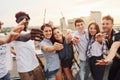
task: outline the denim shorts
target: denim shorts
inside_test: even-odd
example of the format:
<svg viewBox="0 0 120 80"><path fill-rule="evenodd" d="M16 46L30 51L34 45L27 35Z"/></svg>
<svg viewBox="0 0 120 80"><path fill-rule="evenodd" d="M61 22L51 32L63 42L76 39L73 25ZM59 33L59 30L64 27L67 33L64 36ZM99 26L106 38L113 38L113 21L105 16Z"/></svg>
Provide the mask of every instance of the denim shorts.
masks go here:
<svg viewBox="0 0 120 80"><path fill-rule="evenodd" d="M45 73L46 80L52 80L52 78L54 78L56 74L59 70L60 69L57 69L53 71L46 70Z"/></svg>

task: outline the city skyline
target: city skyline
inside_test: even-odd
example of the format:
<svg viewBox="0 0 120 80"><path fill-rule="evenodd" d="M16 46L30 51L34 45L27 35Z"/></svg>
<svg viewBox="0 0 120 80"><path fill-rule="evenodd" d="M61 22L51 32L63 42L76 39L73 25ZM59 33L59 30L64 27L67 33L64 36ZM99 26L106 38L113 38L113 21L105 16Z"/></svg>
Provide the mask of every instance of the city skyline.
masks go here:
<svg viewBox="0 0 120 80"><path fill-rule="evenodd" d="M100 11L102 14L102 16L110 14L108 15L110 15L114 18L115 22L116 23L120 23L120 8L119 10L120 5L120 1L116 0L98 0L100 1L94 0L62 0L30 0L10 0L12 1L5 0L1 0L1 4L0 11L1 12L0 19L4 23L3 27L8 26L16 26L17 24L15 22L15 18L14 16L16 12L20 11L24 11L30 15L31 19L30 24L28 25L33 26L39 26L43 23L44 11L46 8L46 22L50 21L49 20L54 22L55 25L60 25L60 23L59 19L62 17L61 13L62 11L63 15L66 19L67 22L67 19L77 18L83 16L88 16L90 15L90 11ZM113 4L110 4L111 3Z"/></svg>

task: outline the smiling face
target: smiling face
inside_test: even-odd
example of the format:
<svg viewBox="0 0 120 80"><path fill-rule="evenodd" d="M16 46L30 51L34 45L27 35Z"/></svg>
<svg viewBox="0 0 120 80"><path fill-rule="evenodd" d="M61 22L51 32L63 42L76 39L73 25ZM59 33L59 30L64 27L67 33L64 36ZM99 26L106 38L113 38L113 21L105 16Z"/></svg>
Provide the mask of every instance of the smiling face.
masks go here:
<svg viewBox="0 0 120 80"><path fill-rule="evenodd" d="M50 39L52 36L52 28L47 26L45 26L43 30L43 34L46 39Z"/></svg>
<svg viewBox="0 0 120 80"><path fill-rule="evenodd" d="M80 22L76 23L76 27L75 25L76 30L79 30L77 31L82 32L84 29L84 24L85 26L84 22Z"/></svg>
<svg viewBox="0 0 120 80"><path fill-rule="evenodd" d="M95 25L92 24L89 28L89 32L91 36L94 36L97 32L96 27L95 29Z"/></svg>
<svg viewBox="0 0 120 80"><path fill-rule="evenodd" d="M63 34L62 33L59 29L54 29L53 32L54 37L57 41L61 41L62 39Z"/></svg>
<svg viewBox="0 0 120 80"><path fill-rule="evenodd" d="M98 24L93 22L94 23L91 23L88 27L88 29L90 36L95 36L98 32L99 34L100 30Z"/></svg>
<svg viewBox="0 0 120 80"><path fill-rule="evenodd" d="M103 19L102 22L102 28L105 33L109 33L112 29L113 25L113 22L111 20Z"/></svg>

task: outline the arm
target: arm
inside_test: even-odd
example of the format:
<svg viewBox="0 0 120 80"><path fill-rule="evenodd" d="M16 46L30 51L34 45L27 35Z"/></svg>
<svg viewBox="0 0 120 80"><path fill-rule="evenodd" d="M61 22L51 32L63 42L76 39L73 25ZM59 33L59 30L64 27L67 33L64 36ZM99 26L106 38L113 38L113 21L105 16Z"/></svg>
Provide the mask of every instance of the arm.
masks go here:
<svg viewBox="0 0 120 80"><path fill-rule="evenodd" d="M0 45L11 42L12 41L17 38L19 34L17 33L12 32L8 35L2 36L0 36Z"/></svg>
<svg viewBox="0 0 120 80"><path fill-rule="evenodd" d="M18 25L18 27L13 28L13 29L10 33L10 34L4 36L0 36L0 45L11 42L12 41L16 39L18 39L16 38L20 35L19 34L24 28L25 27L23 23L25 23L25 19L24 19L19 23L22 23Z"/></svg>
<svg viewBox="0 0 120 80"><path fill-rule="evenodd" d="M59 43L55 42L53 46L49 46L45 45L41 46L41 50L42 49L45 51L50 53L54 51L63 49L63 45Z"/></svg>
<svg viewBox="0 0 120 80"><path fill-rule="evenodd" d="M72 36L71 33L67 33L65 36L66 42L68 44L70 44L72 40Z"/></svg>
<svg viewBox="0 0 120 80"><path fill-rule="evenodd" d="M1 45L8 42L9 38L9 35L5 35L7 36L0 36L0 45Z"/></svg>
<svg viewBox="0 0 120 80"><path fill-rule="evenodd" d="M114 42L111 47L110 49L110 53L108 55L105 59L107 61L111 61L115 56L117 51L120 46L120 41L116 41L118 42Z"/></svg>
<svg viewBox="0 0 120 80"><path fill-rule="evenodd" d="M20 41L21 41L25 42L31 39L37 41L41 41L43 39L43 35L41 30L39 29L31 29L31 32L27 33L29 32L21 33L17 39L15 40Z"/></svg>
<svg viewBox="0 0 120 80"><path fill-rule="evenodd" d="M44 45L40 48L47 52L51 53L51 52L55 51L55 47L54 46L50 46Z"/></svg>
<svg viewBox="0 0 120 80"><path fill-rule="evenodd" d="M97 65L104 65L111 61L115 56L117 51L120 46L120 41L116 41L118 42L114 42L111 47L109 52L110 52L106 58L102 60L97 60L96 66Z"/></svg>
<svg viewBox="0 0 120 80"><path fill-rule="evenodd" d="M25 42L31 39L31 34L30 33L22 34L22 32L16 40L17 41L21 41Z"/></svg>
<svg viewBox="0 0 120 80"><path fill-rule="evenodd" d="M101 33L97 33L99 34L96 34L95 38L97 42L100 42L98 43L102 44L102 42L105 37L105 35Z"/></svg>

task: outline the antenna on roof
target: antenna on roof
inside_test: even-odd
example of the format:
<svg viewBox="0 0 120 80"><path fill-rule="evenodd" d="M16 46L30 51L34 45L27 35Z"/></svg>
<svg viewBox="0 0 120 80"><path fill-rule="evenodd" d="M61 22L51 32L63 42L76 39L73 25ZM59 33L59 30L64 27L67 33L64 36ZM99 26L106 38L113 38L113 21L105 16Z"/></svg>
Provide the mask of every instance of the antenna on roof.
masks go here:
<svg viewBox="0 0 120 80"><path fill-rule="evenodd" d="M61 12L62 17L64 17L62 11Z"/></svg>
<svg viewBox="0 0 120 80"><path fill-rule="evenodd" d="M45 24L46 12L46 7L44 11L43 23L44 24Z"/></svg>
<svg viewBox="0 0 120 80"><path fill-rule="evenodd" d="M62 10L61 12L62 18L60 20L61 28L62 30L66 30L67 29L66 20L65 22L65 17L63 15Z"/></svg>

